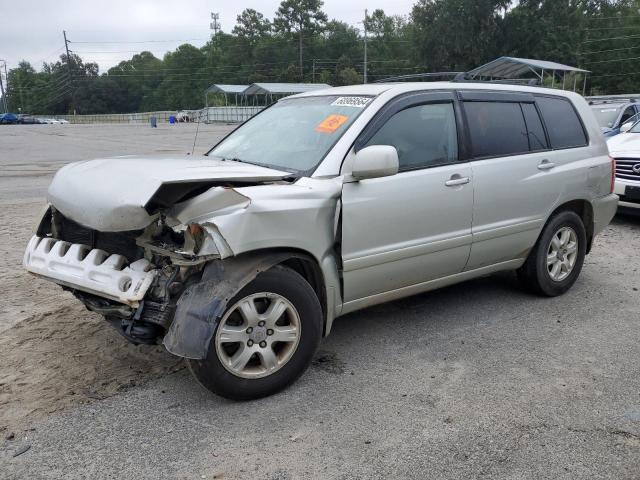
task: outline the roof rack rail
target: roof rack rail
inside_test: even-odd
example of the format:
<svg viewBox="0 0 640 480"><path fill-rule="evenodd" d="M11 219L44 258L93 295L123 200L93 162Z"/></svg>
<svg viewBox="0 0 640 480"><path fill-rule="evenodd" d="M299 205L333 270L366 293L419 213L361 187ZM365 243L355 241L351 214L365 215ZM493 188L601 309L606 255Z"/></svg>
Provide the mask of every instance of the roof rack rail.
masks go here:
<svg viewBox="0 0 640 480"><path fill-rule="evenodd" d="M461 83L478 83L501 84L521 85L532 86L542 86L540 80L535 78L531 79L494 79L490 80L476 79L471 79L466 77L466 72L463 72L450 81Z"/></svg>
<svg viewBox="0 0 640 480"><path fill-rule="evenodd" d="M385 83L392 82L415 81L424 81L425 79L442 78L447 79L447 77L454 77L458 75L465 73L463 72L456 72L442 71L444 72L439 72L419 73L402 75L389 77L373 81L372 83Z"/></svg>

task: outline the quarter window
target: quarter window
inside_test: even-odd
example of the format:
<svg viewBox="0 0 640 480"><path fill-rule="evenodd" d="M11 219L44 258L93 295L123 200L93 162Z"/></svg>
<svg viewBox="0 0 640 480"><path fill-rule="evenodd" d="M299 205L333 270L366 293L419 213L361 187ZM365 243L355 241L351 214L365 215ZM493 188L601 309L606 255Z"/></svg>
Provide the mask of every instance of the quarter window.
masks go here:
<svg viewBox="0 0 640 480"><path fill-rule="evenodd" d="M547 129L552 148L557 149L586 146L587 144L587 139L581 123L573 107L569 101L563 98L540 97L536 97L536 102L539 107Z"/></svg>
<svg viewBox="0 0 640 480"><path fill-rule="evenodd" d="M522 103L521 106L525 119L527 129L529 138L529 149L532 151L547 150L548 146L543 126L537 110L534 104L530 103Z"/></svg>
<svg viewBox="0 0 640 480"><path fill-rule="evenodd" d="M466 112L474 157L504 156L524 153L529 151L529 144L526 126L520 104L513 102L477 102L465 102L464 106Z"/></svg>
<svg viewBox="0 0 640 480"><path fill-rule="evenodd" d="M457 161L458 157L457 131L453 103L439 103L415 106L407 108L393 115L373 136L365 145L387 145L394 146L398 152L400 170L408 170L446 164Z"/></svg>

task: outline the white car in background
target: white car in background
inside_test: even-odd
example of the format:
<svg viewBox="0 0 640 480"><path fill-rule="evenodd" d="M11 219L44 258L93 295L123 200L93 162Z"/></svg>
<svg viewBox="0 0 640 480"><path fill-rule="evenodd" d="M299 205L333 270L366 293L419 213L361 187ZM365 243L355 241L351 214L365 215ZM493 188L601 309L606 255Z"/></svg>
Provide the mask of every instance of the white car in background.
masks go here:
<svg viewBox="0 0 640 480"><path fill-rule="evenodd" d="M611 157L615 159L616 165L616 174L614 192L620 196L619 209L630 213L640 213L640 122L636 122L629 130L616 136L610 138L607 142Z"/></svg>

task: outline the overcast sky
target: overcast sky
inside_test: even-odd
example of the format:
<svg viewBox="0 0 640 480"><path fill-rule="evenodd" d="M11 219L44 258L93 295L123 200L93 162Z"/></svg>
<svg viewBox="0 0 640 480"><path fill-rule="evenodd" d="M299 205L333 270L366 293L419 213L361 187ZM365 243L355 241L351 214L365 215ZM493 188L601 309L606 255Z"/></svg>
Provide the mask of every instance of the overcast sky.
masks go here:
<svg viewBox="0 0 640 480"><path fill-rule="evenodd" d="M206 42L210 33L209 27L211 11L219 12L223 31L230 32L235 24L236 17L244 8L253 8L272 19L280 0L54 0L0 0L0 59L6 59L9 68L14 68L22 58L28 60L36 69L40 69L43 61L55 61L62 52L64 46L62 31L66 29L71 48L85 60L99 63L101 72L140 51L149 50L159 57L183 43L191 43L200 47ZM355 25L362 20L365 9L383 8L387 14L408 14L416 0L325 0L324 10L329 17ZM75 42L142 42L138 43L79 43Z"/></svg>

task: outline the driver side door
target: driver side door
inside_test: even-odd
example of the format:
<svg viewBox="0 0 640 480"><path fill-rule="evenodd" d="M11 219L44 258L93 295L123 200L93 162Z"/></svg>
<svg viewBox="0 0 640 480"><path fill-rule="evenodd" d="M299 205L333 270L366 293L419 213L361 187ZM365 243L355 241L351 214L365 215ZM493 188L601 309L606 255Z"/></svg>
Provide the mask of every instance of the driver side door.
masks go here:
<svg viewBox="0 0 640 480"><path fill-rule="evenodd" d="M412 294L426 289L426 282L462 272L470 255L473 199L472 171L459 141L461 117L453 92L413 94L384 107L356 143L356 150L371 145L392 145L398 152L400 173L385 177L365 179L344 184L342 196L342 247L345 312L364 306Z"/></svg>

